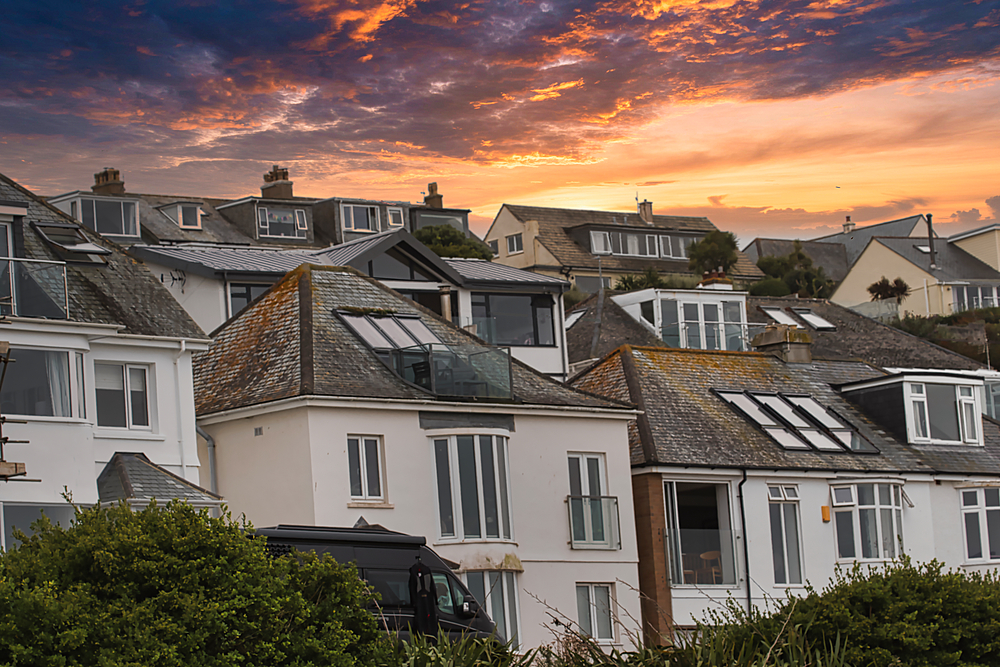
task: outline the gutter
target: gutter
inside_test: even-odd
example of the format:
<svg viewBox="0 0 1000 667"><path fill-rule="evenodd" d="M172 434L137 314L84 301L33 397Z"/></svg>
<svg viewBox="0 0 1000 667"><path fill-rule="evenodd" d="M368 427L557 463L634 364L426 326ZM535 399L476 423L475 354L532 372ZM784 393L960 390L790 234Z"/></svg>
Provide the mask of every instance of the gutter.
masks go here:
<svg viewBox="0 0 1000 667"><path fill-rule="evenodd" d="M179 360L187 351L185 339L181 339L179 345L179 351L175 356L173 362L174 366L175 396L176 401L175 408L177 416L177 441L179 449L181 472L181 476L187 480L186 461L184 451L185 447L184 438L183 417L181 413L182 407L180 384L180 367Z"/></svg>
<svg viewBox="0 0 1000 667"><path fill-rule="evenodd" d="M745 573L747 589L746 599L747 613L750 614L753 608L750 569L750 562L748 552L748 540L746 526L746 517L743 490L743 486L747 480L747 468L740 468L742 475L742 479L738 485L738 494L740 509L741 528L743 540L743 554L745 566Z"/></svg>

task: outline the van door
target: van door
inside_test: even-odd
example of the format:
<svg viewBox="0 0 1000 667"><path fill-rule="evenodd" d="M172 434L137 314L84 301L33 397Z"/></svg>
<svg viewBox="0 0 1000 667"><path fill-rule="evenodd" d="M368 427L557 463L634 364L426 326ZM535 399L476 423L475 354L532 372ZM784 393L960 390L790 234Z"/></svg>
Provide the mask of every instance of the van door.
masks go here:
<svg viewBox="0 0 1000 667"><path fill-rule="evenodd" d="M492 624L482 622L480 618L482 612L475 616L470 616L463 613L463 607L466 597L473 597L451 573L438 571L433 571L433 577L436 589L439 625L449 636L454 641L464 634L479 637L489 637L494 634L489 631L484 631L481 627L490 627Z"/></svg>

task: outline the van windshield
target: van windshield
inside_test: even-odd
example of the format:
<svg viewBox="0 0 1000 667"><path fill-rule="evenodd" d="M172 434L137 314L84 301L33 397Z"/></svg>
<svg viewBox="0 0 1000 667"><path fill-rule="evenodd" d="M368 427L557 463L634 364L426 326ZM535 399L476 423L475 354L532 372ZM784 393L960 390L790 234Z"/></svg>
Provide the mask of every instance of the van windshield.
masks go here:
<svg viewBox="0 0 1000 667"><path fill-rule="evenodd" d="M409 572L405 570L389 570L367 569L364 573L364 578L381 597L379 604L385 607L411 606L409 590Z"/></svg>

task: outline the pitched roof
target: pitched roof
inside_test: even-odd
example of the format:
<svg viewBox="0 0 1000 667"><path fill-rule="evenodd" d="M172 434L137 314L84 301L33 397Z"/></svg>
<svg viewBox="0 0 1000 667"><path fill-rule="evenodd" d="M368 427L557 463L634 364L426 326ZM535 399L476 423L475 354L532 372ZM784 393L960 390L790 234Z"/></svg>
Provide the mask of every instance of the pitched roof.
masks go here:
<svg viewBox="0 0 1000 667"><path fill-rule="evenodd" d="M125 193L125 197L134 197L139 199L139 215L141 230L144 236L150 236L160 243L209 243L258 245L259 241L242 232L215 209L231 200L202 197ZM201 229L184 229L166 215L162 208L176 203L197 203L202 210L201 221ZM100 196L88 192L87 197Z"/></svg>
<svg viewBox="0 0 1000 667"><path fill-rule="evenodd" d="M859 359L882 368L896 367L969 370L984 368L983 364L903 331L884 324L824 299L807 299L791 297L763 297L749 296L747 300L747 314L751 337L762 330L763 326L775 322L760 308L772 307L781 309L809 332L812 339L812 353L814 357L826 359ZM835 326L835 331L818 330L792 311L791 308L807 308Z"/></svg>
<svg viewBox="0 0 1000 667"><path fill-rule="evenodd" d="M574 386L604 394L613 385L627 385L630 398L644 411L631 434L631 453L633 466L655 465L874 472L912 472L955 471L945 456L933 454L939 448L910 446L889 436L880 424L832 388L846 382L885 376L881 371L862 362L814 360L811 364L786 364L774 356L756 353L624 347L573 382ZM711 390L779 392L810 395L822 405L832 409L878 449L879 454L835 453L784 449ZM1000 425L985 419L986 447L962 446L948 448L963 458L964 471L1000 475Z"/></svg>
<svg viewBox="0 0 1000 667"><path fill-rule="evenodd" d="M381 232L325 249L316 253L317 258L321 258L322 262L334 266L351 266L362 270L365 263L393 248L400 247L432 270L455 284L461 284L461 277L458 272L404 228L399 228Z"/></svg>
<svg viewBox="0 0 1000 667"><path fill-rule="evenodd" d="M599 260L569 235L568 230L584 225L616 225L628 230L666 232L671 231L686 232L699 237L717 229L706 217L654 215L652 225L647 224L635 213L552 208L504 204L505 208L523 223L538 222L538 238L544 247L558 259L562 266L597 269ZM645 268L652 265L662 272L690 274L686 260L607 256L602 258L603 268L610 271L642 272ZM762 278L763 274L750 259L738 251L738 262L731 272L732 277L756 280Z"/></svg>
<svg viewBox="0 0 1000 667"><path fill-rule="evenodd" d="M469 287L486 286L493 284L514 284L526 286L538 286L558 288L562 291L569 289L570 284L565 280L481 259L463 258L444 258L443 261L460 274L465 285Z"/></svg>
<svg viewBox="0 0 1000 667"><path fill-rule="evenodd" d="M853 265L861 254L872 238L884 236L899 237L907 237L911 235L915 227L919 224L927 224L924 215L917 215L900 219L857 228L850 232L843 232L812 239L812 241L824 243L841 243L845 248L849 265Z"/></svg>
<svg viewBox="0 0 1000 667"><path fill-rule="evenodd" d="M592 295L575 306L567 315L574 313L584 313L566 330L566 340L569 363L576 363L594 358L601 358L623 345L654 346L664 346L658 337L633 318L611 298L618 292L607 290L603 302L596 349L593 345L595 323L598 322L597 311L598 295Z"/></svg>
<svg viewBox="0 0 1000 667"><path fill-rule="evenodd" d="M44 260L60 260L54 251L28 222L53 223L75 227L92 243L109 251L104 257L106 264L82 264L70 263L66 265L66 281L70 321L93 323L118 324L129 334L172 337L207 338L205 334L163 286L151 275L142 262L128 255L122 248L91 231L12 180L0 173L0 200L27 204L28 211L22 230L21 241L24 247L14 249L27 259Z"/></svg>
<svg viewBox="0 0 1000 667"><path fill-rule="evenodd" d="M321 262L314 251L279 249L271 247L202 245L198 244L186 244L166 246L132 246L129 252L143 260L209 277L216 277L222 274L247 273L281 276L304 263Z"/></svg>
<svg viewBox="0 0 1000 667"><path fill-rule="evenodd" d="M97 481L99 499L102 504L124 500L144 505L154 500L164 502L175 499L182 500L198 505L219 505L223 498L153 463L143 453L116 452L99 475Z"/></svg>
<svg viewBox="0 0 1000 667"><path fill-rule="evenodd" d="M1000 272L956 245L939 239L935 244L935 263L937 268L931 269L929 252L923 252L917 248L928 246L927 239L879 237L872 241L880 243L921 269L933 275L940 281L963 281L972 280L979 281L1000 282Z"/></svg>
<svg viewBox="0 0 1000 667"><path fill-rule="evenodd" d="M401 379L334 314L337 309L361 309L419 316L429 329L446 345L475 352L497 349L392 290L349 267L304 266L292 271L240 314L214 331L215 344L208 351L195 356L196 409L199 415L304 395L449 401L460 400L434 396ZM512 359L511 363L514 401L528 404L606 408L629 407L568 388Z"/></svg>
<svg viewBox="0 0 1000 667"><path fill-rule="evenodd" d="M822 267L827 277L838 282L844 279L849 269L846 250L844 244L815 241L798 241L786 239L755 238L743 251L754 263L758 262L761 257L770 256L785 256L794 251L796 242L800 243L802 251L811 258L815 266Z"/></svg>

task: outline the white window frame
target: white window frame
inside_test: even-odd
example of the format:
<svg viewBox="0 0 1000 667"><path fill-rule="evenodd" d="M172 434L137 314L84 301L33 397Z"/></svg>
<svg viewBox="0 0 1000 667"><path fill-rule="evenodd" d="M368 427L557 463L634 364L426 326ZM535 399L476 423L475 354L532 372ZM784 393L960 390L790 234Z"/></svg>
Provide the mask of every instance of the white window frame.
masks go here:
<svg viewBox="0 0 1000 667"><path fill-rule="evenodd" d="M771 534L772 557L776 562L780 557L785 581L780 581L775 571L775 585L782 587L802 586L804 582L803 574L804 570L802 542L801 515L799 508L799 493L796 485L776 484L768 484L769 515ZM792 559L789 554L790 546L795 547L798 573L798 581L791 581L790 566ZM775 505L779 508L777 529L780 533L780 545L775 545L775 517L770 511ZM788 506L793 508L793 518L795 535L790 538L788 525L789 519L786 510ZM780 546L780 554L776 550L776 546Z"/></svg>
<svg viewBox="0 0 1000 667"><path fill-rule="evenodd" d="M960 509L962 516L965 561L969 563L985 563L1000 560L1000 490L996 487L982 487L978 488L959 488ZM974 519L978 537L980 556L973 556L970 552L969 532L970 524L970 519ZM991 516L998 519L996 526L997 530L991 533L989 520ZM968 503L969 497L974 497L974 502ZM992 545L996 545L995 552Z"/></svg>
<svg viewBox="0 0 1000 667"><path fill-rule="evenodd" d="M341 213L344 230L361 233L376 233L380 231L381 227L381 223L378 206L366 204L352 203L341 203ZM374 229L359 229L354 226L354 208L364 208L375 213L370 218L374 223ZM352 209L350 216L346 212L348 208Z"/></svg>
<svg viewBox="0 0 1000 667"><path fill-rule="evenodd" d="M904 538L902 526L903 484L897 480L872 480L832 484L830 488L836 555L837 562L884 562L897 560L904 551ZM874 556L864 556L860 512L872 510L875 524L875 548L880 552ZM838 516L850 516L854 552L854 556L842 555L845 546L840 543L838 526L841 520ZM861 504L859 487L868 485L873 487L874 504ZM879 486L888 486L890 502L886 505L882 500ZM890 512L891 521L890 534L886 534L884 511ZM838 490L849 490L850 499L838 499ZM887 544L891 544L892 554L887 554Z"/></svg>
<svg viewBox="0 0 1000 667"><path fill-rule="evenodd" d="M573 549L620 549L618 518L603 499L611 496L608 487L606 471L606 458L604 452L567 452L567 459L569 476L570 528L570 542ZM583 519L584 540L576 540L573 532L572 517L575 506ZM600 506L599 510L585 508L582 498L574 504L574 496L596 498ZM597 490L592 489L588 462L597 461ZM594 539L594 519L598 519L605 539L599 540ZM578 480L573 479L571 461L577 461ZM574 485L579 486L579 493L574 493Z"/></svg>
<svg viewBox="0 0 1000 667"><path fill-rule="evenodd" d="M153 431L155 401L153 399L152 383L153 377L153 366L149 364L130 363L102 360L94 360L95 386L95 417L94 422L99 429ZM99 423L100 417L96 404L97 381L96 383L97 366L113 366L123 369L123 373L125 400L125 413L126 423L125 427L103 425ZM148 425L134 424L133 419L130 370L140 370L144 373L146 410Z"/></svg>
<svg viewBox="0 0 1000 667"><path fill-rule="evenodd" d="M138 201L126 198L96 197L90 197L82 196L74 200L78 205L79 222L89 229L83 221L83 209L86 203L90 201L94 214L94 227L92 230L99 234L114 236L139 237L141 233L140 213ZM120 203L122 207L123 233L119 234L108 232L103 232L97 229L98 225L96 206L97 201ZM124 204L131 204L134 209L134 219L135 229L134 233L127 233L125 230L125 224Z"/></svg>
<svg viewBox="0 0 1000 667"><path fill-rule="evenodd" d="M925 380L913 381L909 380L903 383L907 433L909 442L920 444L964 444L983 445L982 420L983 408L980 402L982 392L974 385L949 382L936 378L929 378ZM960 436L959 440L944 440L932 438L931 431L929 396L927 390L928 383L954 387L955 397L956 418L959 426ZM926 427L925 431L921 432L920 426ZM975 420L970 425L969 419ZM962 390L968 390L967 394Z"/></svg>
<svg viewBox="0 0 1000 667"><path fill-rule="evenodd" d="M17 351L31 351L47 353L63 353L67 355L67 378L68 382L67 393L70 404L70 414L58 416L20 414L13 412L7 413L8 416L14 417L18 420L33 421L63 421L75 419L86 419L86 390L84 368L83 353L77 350L62 348L49 348L11 343L10 347L15 356Z"/></svg>
<svg viewBox="0 0 1000 667"><path fill-rule="evenodd" d="M308 232L308 225L306 215L304 209L285 209L282 207L273 207L278 209L291 210L295 219L294 226L296 233L294 236L271 234L269 227L268 212L269 208L266 206L259 206L256 209L257 215L256 227L258 238L299 239L303 239L307 238Z"/></svg>
<svg viewBox="0 0 1000 667"><path fill-rule="evenodd" d="M511 542L515 541L513 510L513 498L511 489L509 432L492 429L473 429L466 431L428 436L435 475L435 488L438 499L438 534L443 542ZM479 536L465 536L464 508L462 501L458 445L459 436L471 436L473 440L477 495ZM497 518L497 537L486 536L488 532L483 482L483 462L481 454L481 436L491 437L493 444L493 485L496 496ZM446 440L449 479L443 481L439 475L438 443ZM452 516L452 534L447 534L444 529L442 500L450 500ZM497 451L502 452L503 466L499 465ZM446 481L448 485L447 490L441 485ZM505 517L507 532L503 533Z"/></svg>
<svg viewBox="0 0 1000 667"><path fill-rule="evenodd" d="M387 498L384 450L384 439L382 435L359 434L349 434L347 438L348 472L348 488L352 502L362 501L375 501L381 503L386 502ZM352 460L351 445L352 439L357 441L358 470L357 470L360 494L354 494L354 481L351 477L354 473L354 464ZM372 471L369 466L374 465L374 470L377 476L379 488L377 494L370 491L369 476ZM369 459L368 446L370 442L375 442L375 460L373 464Z"/></svg>
<svg viewBox="0 0 1000 667"><path fill-rule="evenodd" d="M734 521L735 513L733 488L732 482L728 480L701 478L670 478L662 480L664 491L664 513L667 531L665 542L667 546L668 572L671 587L701 588L706 586L731 588L739 582L741 564L735 550L737 535ZM725 582L726 572L722 572L723 583L704 584L686 581L683 546L680 524L680 511L677 494L677 484L703 484L725 488L725 505L716 504L716 512L724 508L726 525L724 525L720 514L720 559L724 568L727 556L732 562L732 582ZM718 490L715 495L718 501Z"/></svg>
<svg viewBox="0 0 1000 667"><path fill-rule="evenodd" d="M403 209L399 207L387 207L387 223L388 227L393 228L403 227L405 224L405 219ZM395 212L399 214L399 223L393 223L393 213Z"/></svg>
<svg viewBox="0 0 1000 667"><path fill-rule="evenodd" d="M591 253L595 255L612 255L609 232L605 231L591 231L590 233Z"/></svg>
<svg viewBox="0 0 1000 667"><path fill-rule="evenodd" d="M514 649L520 648L520 606L517 573L509 570L469 570L464 575L464 583L475 598L479 587L478 583L472 583L472 579L481 576L484 599L477 599L483 611L487 613L497 626L497 630L506 641L511 641Z"/></svg>
<svg viewBox="0 0 1000 667"><path fill-rule="evenodd" d="M523 253L523 234L520 232L506 236L507 252L507 256Z"/></svg>
<svg viewBox="0 0 1000 667"><path fill-rule="evenodd" d="M161 211L176 224L182 229L193 230L198 230L202 229L202 216L204 213L199 204L192 203L177 203L177 204L163 207ZM196 222L193 226L184 224L183 210L186 208L194 208L196 211Z"/></svg>
<svg viewBox="0 0 1000 667"><path fill-rule="evenodd" d="M618 621L615 614L616 600L614 583L606 582L577 582L575 586L577 604L578 622L582 633L593 638L598 644L612 644L616 643ZM607 589L608 599L608 624L610 628L610 634L606 636L598 636L599 629L598 606L596 600L596 592L598 588ZM581 606L580 592L585 590L587 597L587 617L585 623Z"/></svg>

